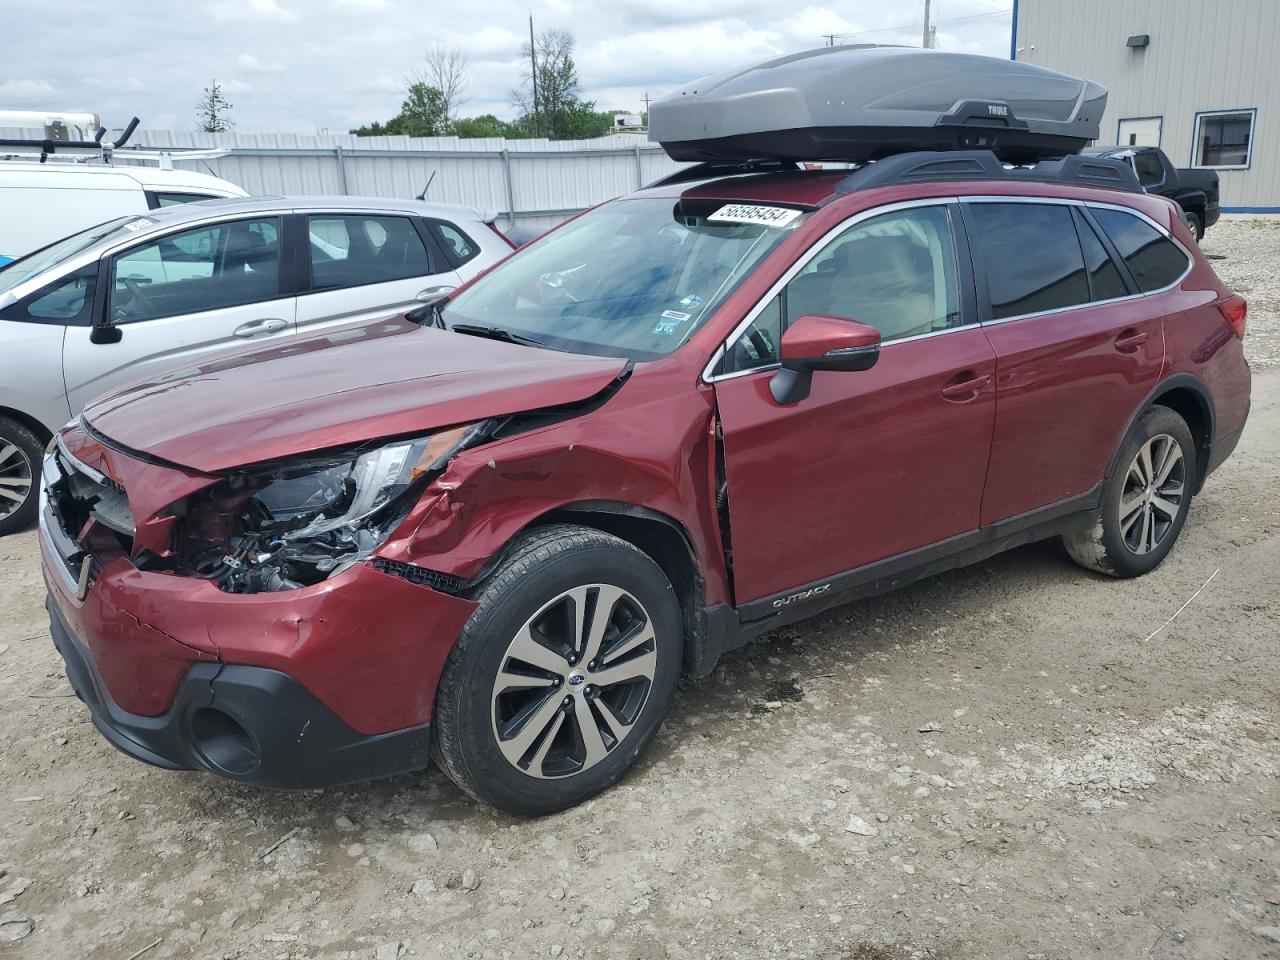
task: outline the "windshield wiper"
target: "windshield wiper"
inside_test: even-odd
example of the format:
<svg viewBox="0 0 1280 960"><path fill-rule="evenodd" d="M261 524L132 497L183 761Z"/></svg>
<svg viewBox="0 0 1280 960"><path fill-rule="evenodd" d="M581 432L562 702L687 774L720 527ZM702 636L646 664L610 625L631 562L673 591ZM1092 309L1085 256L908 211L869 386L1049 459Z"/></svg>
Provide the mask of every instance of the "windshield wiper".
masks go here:
<svg viewBox="0 0 1280 960"><path fill-rule="evenodd" d="M446 328L453 332L492 339L519 345L536 347L546 349L555 349L540 340L510 331L500 327L484 325L463 323L455 323Z"/></svg>

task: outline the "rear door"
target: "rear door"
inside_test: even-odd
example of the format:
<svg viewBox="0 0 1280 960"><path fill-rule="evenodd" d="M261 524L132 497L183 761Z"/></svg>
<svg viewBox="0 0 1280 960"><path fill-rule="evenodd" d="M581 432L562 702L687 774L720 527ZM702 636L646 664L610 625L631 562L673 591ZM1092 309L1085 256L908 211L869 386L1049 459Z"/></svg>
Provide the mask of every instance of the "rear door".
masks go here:
<svg viewBox="0 0 1280 960"><path fill-rule="evenodd" d="M261 215L197 226L143 242L108 258L100 267L100 308L121 334L118 342L94 342L92 327L68 328L64 350L64 370L71 413L77 414L89 400L128 382L152 376L163 370L193 364L228 348L292 335L296 299L286 289L282 268L282 224L279 216Z"/></svg>
<svg viewBox="0 0 1280 960"><path fill-rule="evenodd" d="M302 288L298 308L298 328L303 334L347 323L387 316L416 307L435 294L450 291L462 283L459 274L447 260L419 218L391 213L332 212L297 215L295 221L302 264Z"/></svg>
<svg viewBox="0 0 1280 960"><path fill-rule="evenodd" d="M1084 207L1075 203L986 198L967 201L965 211L979 271L979 296L984 328L996 352L997 415L982 511L983 526L1088 494L1102 481L1128 421L1160 377L1165 356L1161 315L1141 294Z"/></svg>
<svg viewBox="0 0 1280 960"><path fill-rule="evenodd" d="M974 315L968 262L954 236L959 208L940 200L861 217L819 245L772 298L757 308L749 326L728 343L720 366L713 375L724 446L735 596L739 607L976 530L995 414L994 353ZM805 314L826 314L859 320L879 328L884 339L878 363L867 372L815 372L809 397L793 405L778 405L768 386L777 366L777 344L787 323Z"/></svg>

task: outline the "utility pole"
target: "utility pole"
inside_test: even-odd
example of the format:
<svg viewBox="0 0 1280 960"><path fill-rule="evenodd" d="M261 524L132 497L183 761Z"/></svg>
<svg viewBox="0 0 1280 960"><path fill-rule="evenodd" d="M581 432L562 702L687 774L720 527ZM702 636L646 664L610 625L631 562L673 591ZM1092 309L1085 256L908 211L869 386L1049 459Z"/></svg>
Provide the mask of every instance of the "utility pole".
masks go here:
<svg viewBox="0 0 1280 960"><path fill-rule="evenodd" d="M930 10L931 4L931 0L924 0L924 12L922 42L922 47L926 49L931 48Z"/></svg>
<svg viewBox="0 0 1280 960"><path fill-rule="evenodd" d="M534 35L533 18L530 14L529 23L531 70L532 92L532 107L533 131L536 138L539 131L538 98L538 89L536 67L536 51Z"/></svg>
<svg viewBox="0 0 1280 960"><path fill-rule="evenodd" d="M647 129L648 125L649 107L652 101L646 91L642 99L644 106L644 112L643 117L644 125Z"/></svg>

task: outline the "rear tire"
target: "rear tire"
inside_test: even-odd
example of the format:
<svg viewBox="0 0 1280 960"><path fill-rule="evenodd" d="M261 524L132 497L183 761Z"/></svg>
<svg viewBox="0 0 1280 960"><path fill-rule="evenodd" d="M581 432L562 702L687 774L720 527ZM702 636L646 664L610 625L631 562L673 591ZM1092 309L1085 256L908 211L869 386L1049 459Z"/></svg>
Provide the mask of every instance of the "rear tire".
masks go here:
<svg viewBox="0 0 1280 960"><path fill-rule="evenodd" d="M437 692L433 730L433 757L454 783L471 796L512 814L541 815L568 808L601 792L623 775L657 733L672 699L682 659L683 630L679 603L666 575L648 555L617 537L583 526L557 525L535 530L520 539L483 588L478 607L462 631L448 659Z"/></svg>
<svg viewBox="0 0 1280 960"><path fill-rule="evenodd" d="M0 417L0 537L17 531L29 525L35 518L38 506L38 487L44 444L36 434L25 425L7 417Z"/></svg>
<svg viewBox="0 0 1280 960"><path fill-rule="evenodd" d="M1156 567L1172 549L1186 521L1198 471L1195 442L1185 421L1169 408L1156 405L1141 415L1122 445L1115 472L1105 483L1099 517L1090 529L1062 536L1069 555L1083 567L1111 576L1125 578L1143 575Z"/></svg>

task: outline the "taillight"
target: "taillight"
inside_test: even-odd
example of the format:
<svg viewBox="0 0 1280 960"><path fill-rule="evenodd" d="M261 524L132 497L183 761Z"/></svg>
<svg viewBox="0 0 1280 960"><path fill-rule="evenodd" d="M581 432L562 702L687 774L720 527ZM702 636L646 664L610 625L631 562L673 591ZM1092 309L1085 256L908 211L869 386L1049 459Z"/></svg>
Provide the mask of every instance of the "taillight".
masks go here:
<svg viewBox="0 0 1280 960"><path fill-rule="evenodd" d="M1216 306L1222 316L1238 338L1243 339L1246 331L1247 301L1237 294L1233 294L1225 299L1217 302Z"/></svg>

